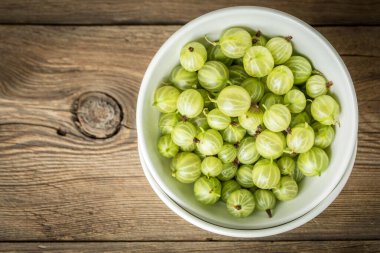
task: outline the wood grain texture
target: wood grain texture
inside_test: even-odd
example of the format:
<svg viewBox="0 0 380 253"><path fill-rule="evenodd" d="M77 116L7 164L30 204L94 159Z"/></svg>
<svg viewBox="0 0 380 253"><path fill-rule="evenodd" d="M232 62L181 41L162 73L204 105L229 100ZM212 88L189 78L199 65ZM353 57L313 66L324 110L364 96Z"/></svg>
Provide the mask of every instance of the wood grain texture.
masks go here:
<svg viewBox="0 0 380 253"><path fill-rule="evenodd" d="M57 1L53 0L1 0L0 5L0 23L29 24L147 24L183 24L205 13L218 9L233 6L260 6L272 8L289 13L313 25L380 25L380 4L378 0L355 1L336 0L332 1L326 0L321 1L313 0L304 1L292 0L282 1L250 0L238 0L234 1L222 0L204 2L199 0L180 1L170 0L161 1L135 0L124 1L112 0L88 0L84 1L66 0Z"/></svg>
<svg viewBox="0 0 380 253"><path fill-rule="evenodd" d="M257 252L311 252L320 252L353 253L378 252L380 245L380 241L312 241L290 242L247 242L217 242L210 241L206 242L138 242L86 243L22 243L18 244L4 243L0 243L0 253L15 253L24 252L35 253L39 252L82 253L92 253L105 252L109 253L124 252L145 252L143 253L156 252L175 253L179 252L183 253L202 252L219 252L223 253L236 252L252 252L252 248Z"/></svg>
<svg viewBox="0 0 380 253"><path fill-rule="evenodd" d="M0 26L0 151L0 240L12 241L23 240L71 240L178 241L231 240L229 238L205 232L189 224L170 211L158 198L151 189L141 170L137 150L135 123L135 104L140 83L147 65L160 46L179 26L111 26L107 27L41 26ZM380 38L379 27L319 27L319 31L326 36L342 56L349 69L355 84L359 103L360 117L359 146L357 159L352 175L340 196L326 211L309 223L288 233L262 239L267 240L367 240L380 239L380 207L378 183L380 179L380 111L380 93L378 86L380 79L380 49L376 46ZM116 98L125 113L122 130L110 139L94 140L81 134L72 121L71 103L79 96L88 91L106 92ZM62 136L57 134L57 129L63 129L69 134ZM352 34L359 34L358 40L350 40ZM369 242L369 250L379 244ZM174 252L182 242L171 246ZM348 242L354 248L361 243ZM298 244L294 242L285 242L291 247ZM307 246L301 243L301 249L308 251ZM345 243L335 242L338 249Z"/></svg>

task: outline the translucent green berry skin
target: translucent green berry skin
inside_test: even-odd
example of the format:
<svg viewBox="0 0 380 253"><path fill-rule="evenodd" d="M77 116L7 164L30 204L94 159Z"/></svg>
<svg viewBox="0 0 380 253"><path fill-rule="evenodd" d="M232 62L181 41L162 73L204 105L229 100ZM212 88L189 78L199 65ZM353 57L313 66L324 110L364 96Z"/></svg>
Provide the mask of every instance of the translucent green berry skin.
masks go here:
<svg viewBox="0 0 380 253"><path fill-rule="evenodd" d="M329 162L329 158L324 150L317 147L312 147L308 152L300 154L298 157L297 162L297 168L299 168L302 173L306 176L320 176L322 172L326 170L328 166Z"/></svg>
<svg viewBox="0 0 380 253"><path fill-rule="evenodd" d="M234 180L230 180L222 182L222 185L221 198L223 202L227 202L227 200L230 194L235 191L241 189L241 187L239 183Z"/></svg>
<svg viewBox="0 0 380 253"><path fill-rule="evenodd" d="M216 155L221 149L223 145L223 140L221 135L217 130L213 129L209 129L205 131L198 134L195 141L196 141L197 149L204 155Z"/></svg>
<svg viewBox="0 0 380 253"><path fill-rule="evenodd" d="M299 124L304 123L308 123L310 125L312 120L311 116L305 111L302 112L297 114L292 114L292 117L290 125L291 128Z"/></svg>
<svg viewBox="0 0 380 253"><path fill-rule="evenodd" d="M209 156L209 157L204 158L201 164L201 171L205 176L210 177L215 177L219 175L222 170L223 166L223 164L220 159L217 158L213 156Z"/></svg>
<svg viewBox="0 0 380 253"><path fill-rule="evenodd" d="M181 66L176 66L172 71L170 75L170 82L174 84L178 89L182 90L193 89L197 88L198 81L197 74L196 72L190 72L185 69Z"/></svg>
<svg viewBox="0 0 380 253"><path fill-rule="evenodd" d="M229 78L229 71L225 64L221 62L217 61L209 61L204 64L204 65L198 72L198 80L201 86L205 89L211 92L218 92L222 90L226 85Z"/></svg>
<svg viewBox="0 0 380 253"><path fill-rule="evenodd" d="M305 109L307 101L306 102L306 98L303 92L300 91L295 89L291 89L284 97L284 104L287 105L287 106L291 113L300 113Z"/></svg>
<svg viewBox="0 0 380 253"><path fill-rule="evenodd" d="M278 159L277 163L279 168L282 175L291 175L291 176L295 173L296 167L296 163L294 159L288 156L282 156L282 157Z"/></svg>
<svg viewBox="0 0 380 253"><path fill-rule="evenodd" d="M299 56L291 56L288 61L285 62L285 65L292 71L294 78L294 84L297 85L302 84L306 82L310 76L312 71L312 67L310 63L305 57Z"/></svg>
<svg viewBox="0 0 380 253"><path fill-rule="evenodd" d="M222 188L221 184L219 180L213 177L211 177L201 176L194 184L194 195L197 201L198 201L203 204L207 205L211 205L216 203L220 198L221 194L221 188Z"/></svg>
<svg viewBox="0 0 380 253"><path fill-rule="evenodd" d="M174 113L169 113L165 114L162 114L159 121L159 126L161 134L165 135L166 134L171 134L171 133L176 125L179 121L179 117L178 114Z"/></svg>
<svg viewBox="0 0 380 253"><path fill-rule="evenodd" d="M257 150L256 147L256 143L254 138L252 137L246 137L240 142L237 154L237 157L240 163L245 164L252 164L257 161L260 157L260 155Z"/></svg>
<svg viewBox="0 0 380 253"><path fill-rule="evenodd" d="M267 42L265 46L270 52L272 55L274 60L274 64L277 65L282 64L289 60L292 54L293 50L292 45L289 38L278 37L274 37Z"/></svg>
<svg viewBox="0 0 380 253"><path fill-rule="evenodd" d="M338 123L339 121L340 108L338 103L337 103L335 99L328 95L322 95L314 99L311 105L311 114L314 119L322 124L327 125L334 125Z"/></svg>
<svg viewBox="0 0 380 253"><path fill-rule="evenodd" d="M207 117L207 121L209 126L214 129L219 130L223 130L227 128L230 124L231 122L231 118L222 112L217 108L215 108L208 113L206 117Z"/></svg>
<svg viewBox="0 0 380 253"><path fill-rule="evenodd" d="M221 172L218 176L217 178L222 181L227 181L233 179L235 176L238 168L236 164L234 163L229 163L227 164L223 164L223 167Z"/></svg>
<svg viewBox="0 0 380 253"><path fill-rule="evenodd" d="M287 142L287 145L289 149L292 153L304 153L308 151L313 147L314 143L315 133L314 135L314 130L306 123L302 124L302 123L290 129L292 130L287 134L286 138Z"/></svg>
<svg viewBox="0 0 380 253"><path fill-rule="evenodd" d="M268 109L272 106L276 104L283 104L284 102L283 96L278 95L271 93L273 92L268 92L266 93L265 93L260 102L259 105L262 110L264 110Z"/></svg>
<svg viewBox="0 0 380 253"><path fill-rule="evenodd" d="M324 125L318 122L316 122L312 124L312 128L314 129L315 133L315 139L314 146L324 149L328 147L332 144L333 141L335 136L335 132L333 127L326 125Z"/></svg>
<svg viewBox="0 0 380 253"><path fill-rule="evenodd" d="M233 117L237 117L247 112L251 105L251 98L248 92L244 88L235 85L231 85L223 89L219 94L217 98L217 103L219 110L228 116Z"/></svg>
<svg viewBox="0 0 380 253"><path fill-rule="evenodd" d="M233 162L236 158L237 154L237 150L235 146L231 144L227 143L225 143L222 148L219 152L218 154L218 158L224 163L229 163Z"/></svg>
<svg viewBox="0 0 380 253"><path fill-rule="evenodd" d="M269 190L259 189L255 191L254 195L256 203L256 209L262 211L267 211L269 217L272 217L272 213L271 210L275 208L276 204L277 201L275 196L272 191Z"/></svg>
<svg viewBox="0 0 380 253"><path fill-rule="evenodd" d="M314 98L327 94L329 87L329 83L323 76L319 75L313 75L307 80L306 85L306 92L309 97Z"/></svg>
<svg viewBox="0 0 380 253"><path fill-rule="evenodd" d="M293 199L297 196L298 192L298 186L296 182L292 177L288 176L283 176L280 180L279 184L274 188L273 187L273 192L277 199L283 201L287 201Z"/></svg>
<svg viewBox="0 0 380 253"><path fill-rule="evenodd" d="M178 152L179 151L179 147L172 141L171 137L172 136L168 134L160 137L160 138L157 145L158 146L158 150L161 155L165 157L170 158L174 157Z"/></svg>
<svg viewBox="0 0 380 253"><path fill-rule="evenodd" d="M219 44L221 47L222 52L228 57L234 59L236 59L244 56L247 49L251 47L252 45L252 41L251 36L245 29L236 27L234 28L230 28L224 31L221 36L219 42Z"/></svg>
<svg viewBox="0 0 380 253"><path fill-rule="evenodd" d="M252 107L244 114L238 117L238 120L241 126L246 129L248 133L252 136L254 136L258 134L262 130L263 124L263 117L264 113L260 108L256 107Z"/></svg>
<svg viewBox="0 0 380 253"><path fill-rule="evenodd" d="M209 61L217 61L221 62L227 66L229 66L232 64L233 60L233 59L226 56L223 52L220 45L215 45L217 46L211 46L207 49L208 57L207 57Z"/></svg>
<svg viewBox="0 0 380 253"><path fill-rule="evenodd" d="M222 131L222 136L224 141L230 143L234 144L241 141L244 137L247 131L241 126L236 122L234 120L234 122L230 124L227 128Z"/></svg>
<svg viewBox="0 0 380 253"><path fill-rule="evenodd" d="M280 132L285 130L289 127L291 119L291 114L289 110L285 105L279 104L275 104L265 111L263 118L263 120L265 127L274 132Z"/></svg>
<svg viewBox="0 0 380 253"><path fill-rule="evenodd" d="M264 95L265 89L265 85L257 78L247 78L241 83L241 87L242 87L247 90L251 98L251 102L253 103L257 103L261 100Z"/></svg>
<svg viewBox="0 0 380 253"><path fill-rule="evenodd" d="M193 89L189 89L182 92L179 96L177 102L177 108L179 112L180 112L182 116L186 116L188 118L194 118L196 117L203 111L204 105L203 97L202 96L197 90Z"/></svg>
<svg viewBox="0 0 380 253"><path fill-rule="evenodd" d="M252 178L254 185L262 189L271 189L275 187L279 182L281 176L280 171L276 163L276 162L266 159L262 159L257 162L254 166L252 172Z"/></svg>
<svg viewBox="0 0 380 253"><path fill-rule="evenodd" d="M267 129L262 132L256 137L256 148L260 155L265 158L270 159L276 159L280 157L283 153L284 150L286 146L286 140L284 135L280 132L273 132Z"/></svg>
<svg viewBox="0 0 380 253"><path fill-rule="evenodd" d="M254 211L255 207L255 201L253 196L251 192L245 189L241 189L235 191L231 193L227 200L227 204L226 202L228 212L234 217L243 218L248 216Z"/></svg>
<svg viewBox="0 0 380 253"><path fill-rule="evenodd" d="M188 122L179 122L175 127L172 132L171 135L173 142L177 145L181 147L186 147L192 145L197 134L197 131L195 127L192 123Z"/></svg>
<svg viewBox="0 0 380 253"><path fill-rule="evenodd" d="M181 50L180 55L180 62L183 68L187 70L187 71L194 72L199 70L205 63L207 59L207 53L206 49L201 43L197 42L190 42L185 45Z"/></svg>
<svg viewBox="0 0 380 253"><path fill-rule="evenodd" d="M242 187L247 188L253 187L254 185L252 177L252 171L253 167L250 165L243 165L239 167L236 173L236 180Z"/></svg>
<svg viewBox="0 0 380 253"><path fill-rule="evenodd" d="M281 65L274 68L269 74L266 81L267 86L270 91L277 95L283 95L287 93L293 87L294 79L293 74L290 69L286 66L285 65Z"/></svg>
<svg viewBox="0 0 380 253"><path fill-rule="evenodd" d="M245 71L242 65L234 65L230 67L229 68L229 81L234 85L241 85L245 79L249 78L250 77Z"/></svg>
<svg viewBox="0 0 380 253"><path fill-rule="evenodd" d="M180 94L179 90L172 86L163 86L159 88L155 91L154 98L154 105L160 112L164 113L168 113L175 112L177 109L177 101Z"/></svg>
<svg viewBox="0 0 380 253"><path fill-rule="evenodd" d="M260 46L251 46L253 47L249 48L243 58L243 62L244 68L247 73L248 74L253 77L263 77L269 74L272 70L274 66L274 60L271 53L270 52L266 47Z"/></svg>
<svg viewBox="0 0 380 253"><path fill-rule="evenodd" d="M172 171L173 169L172 176L174 177L179 181L183 183L192 183L194 182L200 177L201 173L201 161L199 157L193 153L187 152L182 152L177 154L177 156L173 158L172 165Z"/></svg>

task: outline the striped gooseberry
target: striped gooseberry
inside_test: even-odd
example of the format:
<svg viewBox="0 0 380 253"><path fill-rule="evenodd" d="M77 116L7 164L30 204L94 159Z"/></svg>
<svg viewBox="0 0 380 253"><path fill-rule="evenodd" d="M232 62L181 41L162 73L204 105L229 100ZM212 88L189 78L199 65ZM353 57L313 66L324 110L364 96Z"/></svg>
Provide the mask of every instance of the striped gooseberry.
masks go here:
<svg viewBox="0 0 380 253"><path fill-rule="evenodd" d="M209 156L209 157L204 158L201 164L201 171L205 176L210 177L215 177L219 175L222 170L223 166L223 164L220 159L217 158L213 156Z"/></svg>
<svg viewBox="0 0 380 253"><path fill-rule="evenodd" d="M297 166L300 170L305 176L320 176L322 172L326 170L328 166L329 162L329 160L328 156L324 150L320 148L316 147L312 147L308 152L303 153L298 156L297 162Z"/></svg>
<svg viewBox="0 0 380 253"><path fill-rule="evenodd" d="M171 133L178 122L179 121L179 117L178 114L173 112L174 113L169 113L163 114L160 116L159 125L159 127L161 134L165 135L166 134L171 134Z"/></svg>
<svg viewBox="0 0 380 253"><path fill-rule="evenodd" d="M299 56L292 56L283 64L286 65L292 71L294 78L294 84L297 85L302 84L306 82L310 76L312 71L312 67L310 63L305 57Z"/></svg>
<svg viewBox="0 0 380 253"><path fill-rule="evenodd" d="M154 101L153 105L161 112L164 113L168 113L175 112L177 109L177 101L180 94L179 90L172 86L163 86L159 88L155 91L154 97Z"/></svg>
<svg viewBox="0 0 380 253"><path fill-rule="evenodd" d="M335 136L335 132L332 126L324 125L318 122L316 122L312 124L312 128L314 129L315 133L315 137L314 146L324 149L330 146L333 141Z"/></svg>
<svg viewBox="0 0 380 253"><path fill-rule="evenodd" d="M241 83L241 87L243 87L249 94L251 98L251 102L253 103L257 103L261 100L264 95L265 89L265 84L264 84L257 78L247 78Z"/></svg>
<svg viewBox="0 0 380 253"><path fill-rule="evenodd" d="M301 91L296 89L292 89L287 93L285 94L284 99L284 104L286 104L288 108L291 113L299 113L303 111L305 109L306 105L306 98L303 92Z"/></svg>
<svg viewBox="0 0 380 253"><path fill-rule="evenodd" d="M241 187L239 183L234 180L230 180L222 182L221 198L223 202L226 202L230 194L235 191L241 189Z"/></svg>
<svg viewBox="0 0 380 253"><path fill-rule="evenodd" d="M221 47L223 53L228 57L234 59L236 59L244 56L246 51L252 46L252 41L251 36L245 29L237 27L233 27L233 28L226 29L222 34L218 43Z"/></svg>
<svg viewBox="0 0 380 253"><path fill-rule="evenodd" d="M255 46L265 46L267 42L267 40L265 36L264 37L260 31L256 31L258 32L255 32L252 38L252 45Z"/></svg>
<svg viewBox="0 0 380 253"><path fill-rule="evenodd" d="M274 61L272 55L269 50L265 47L261 46L251 46L253 47L249 48L243 58L243 62L244 68L247 73L248 74L253 77L263 77L269 74L272 70L274 66Z"/></svg>
<svg viewBox="0 0 380 253"><path fill-rule="evenodd" d="M253 187L254 185L252 178L252 171L253 167L250 165L241 165L238 169L236 173L236 180L242 187L247 188Z"/></svg>
<svg viewBox="0 0 380 253"><path fill-rule="evenodd" d="M234 65L230 67L229 68L229 81L234 85L241 85L244 80L250 77L245 71L242 65Z"/></svg>
<svg viewBox="0 0 380 253"><path fill-rule="evenodd" d="M289 110L285 105L279 104L275 104L268 109L264 112L263 121L265 127L274 132L278 132L286 130L289 127L291 119L291 114Z"/></svg>
<svg viewBox="0 0 380 253"><path fill-rule="evenodd" d="M319 122L325 125L334 125L338 123L339 123L338 117L339 117L340 112L340 108L338 104L335 99L328 95L322 95L314 99L311 105L311 114L314 119Z"/></svg>
<svg viewBox="0 0 380 253"><path fill-rule="evenodd" d="M233 59L226 56L223 52L220 45L215 45L217 46L211 46L207 49L208 57L208 61L217 61L221 62L227 66L229 66L232 64L233 60Z"/></svg>
<svg viewBox="0 0 380 253"><path fill-rule="evenodd" d="M157 145L158 150L161 155L165 157L170 158L174 157L178 152L179 151L179 147L172 141L170 134L168 134L160 137Z"/></svg>
<svg viewBox="0 0 380 253"><path fill-rule="evenodd" d="M223 130L227 128L230 124L231 122L231 118L222 112L217 108L215 108L208 113L206 114L208 125L212 128L218 130Z"/></svg>
<svg viewBox="0 0 380 253"><path fill-rule="evenodd" d="M190 72L185 69L181 66L179 65L174 68L171 73L169 78L171 83L173 83L178 89L183 90L192 89L197 88L198 80L197 73L195 72Z"/></svg>
<svg viewBox="0 0 380 253"><path fill-rule="evenodd" d="M279 182L281 176L280 171L277 165L274 161L266 159L260 159L254 166L252 172L252 179L255 185L260 188L263 189L271 189L275 187Z"/></svg>
<svg viewBox="0 0 380 253"><path fill-rule="evenodd" d="M277 160L277 164L279 168L282 175L288 175L292 176L293 175L296 168L296 163L293 158L292 158L289 156L282 156Z"/></svg>
<svg viewBox="0 0 380 253"><path fill-rule="evenodd" d="M273 132L267 129L262 132L256 137L256 148L260 155L268 159L276 159L280 157L283 153L284 150L286 146L286 140L284 135L280 132Z"/></svg>
<svg viewBox="0 0 380 253"><path fill-rule="evenodd" d="M229 71L227 67L222 62L216 61L209 61L204 64L204 65L198 72L198 80L201 86L205 89L211 92L217 92L223 89L227 83L227 82L229 78Z"/></svg>
<svg viewBox="0 0 380 253"><path fill-rule="evenodd" d="M293 86L294 79L293 74L290 69L286 66L285 65L281 65L274 68L273 69L268 75L266 82L268 89L275 94L279 95L283 95L287 93Z"/></svg>
<svg viewBox="0 0 380 253"><path fill-rule="evenodd" d="M195 127L192 123L188 122L179 122L175 127L172 132L171 135L173 142L177 145L181 147L185 147L189 146L194 143L194 139L197 135L197 131Z"/></svg>
<svg viewBox="0 0 380 253"><path fill-rule="evenodd" d="M283 104L284 100L283 101L283 96L277 95L271 92L266 92L268 93L265 93L260 102L259 105L262 109L269 109L272 105L277 104Z"/></svg>
<svg viewBox="0 0 380 253"><path fill-rule="evenodd" d="M293 153L304 153L308 151L313 147L314 143L314 137L315 139L314 131L310 125L306 123L300 124L292 128L290 132L286 135L287 144L289 151Z"/></svg>
<svg viewBox="0 0 380 253"><path fill-rule="evenodd" d="M215 204L219 199L221 195L221 184L219 180L213 177L211 177L201 176L194 184L194 195L197 201L198 201L203 204L210 205Z"/></svg>
<svg viewBox="0 0 380 253"><path fill-rule="evenodd" d="M205 46L202 44L196 41L188 43L181 49L180 54L180 62L183 68L187 70L187 71L194 72L199 70L205 63L207 59L207 52Z"/></svg>
<svg viewBox="0 0 380 253"><path fill-rule="evenodd" d="M309 114L305 111L302 112L297 114L292 114L292 116L290 126L291 128L301 123L305 123L305 122L309 124L311 123L311 118Z"/></svg>
<svg viewBox="0 0 380 253"><path fill-rule="evenodd" d="M190 152L183 152L179 153L173 158L172 163L172 176L176 178L179 181L183 183L192 183L194 182L200 177L201 173L201 161L199 157L195 154Z"/></svg>
<svg viewBox="0 0 380 253"><path fill-rule="evenodd" d="M209 129L205 131L198 134L194 141L196 142L197 148L199 152L205 155L216 155L221 149L223 145L223 140L221 135L217 130L213 129Z"/></svg>
<svg viewBox="0 0 380 253"><path fill-rule="evenodd" d="M287 36L289 37L276 37L272 38L266 43L265 47L269 50L273 57L275 65L276 64L277 65L285 63L291 57L293 50L291 42L292 36Z"/></svg>
<svg viewBox="0 0 380 253"><path fill-rule="evenodd" d="M271 219L272 216L272 212L271 210L275 208L276 204L276 198L272 191L269 190L259 189L254 192L254 195L256 203L256 208L261 211L266 211L266 212Z"/></svg>
<svg viewBox="0 0 380 253"><path fill-rule="evenodd" d="M260 108L253 106L247 112L240 116L238 118L240 125L247 130L248 134L253 136L257 134L262 130L263 122L263 117L264 113L263 112Z"/></svg>
<svg viewBox="0 0 380 253"><path fill-rule="evenodd" d="M202 96L197 90L193 89L189 89L184 91L179 95L177 102L177 108L181 115L186 117L187 118L194 118L196 117L203 111L204 105L203 97Z"/></svg>
<svg viewBox="0 0 380 253"><path fill-rule="evenodd" d="M246 129L241 126L238 122L234 121L232 121L230 125L225 129L223 130L222 134L223 140L229 143L235 144L243 139L246 133Z"/></svg>
<svg viewBox="0 0 380 253"><path fill-rule="evenodd" d="M239 144L239 145L237 153L237 158L240 163L245 164L252 164L257 161L260 157L260 155L257 150L256 147L255 139L252 137L245 137Z"/></svg>
<svg viewBox="0 0 380 253"><path fill-rule="evenodd" d="M247 112L251 105L251 98L248 92L243 88L234 84L223 89L219 94L216 101L218 106L219 110L228 116L233 117L237 117Z"/></svg>
<svg viewBox="0 0 380 253"><path fill-rule="evenodd" d="M331 81L327 81L323 76L319 75L313 75L307 80L306 85L306 92L309 97L314 98L315 98L319 96L327 94L327 93L329 89L333 84Z"/></svg>
<svg viewBox="0 0 380 253"><path fill-rule="evenodd" d="M255 202L254 198L252 194L249 190L244 189L240 189L231 193L228 198L226 203L228 212L233 216L236 217L241 218L249 216L254 210L255 208Z"/></svg>
<svg viewBox="0 0 380 253"><path fill-rule="evenodd" d="M293 199L297 196L298 192L298 186L296 182L292 177L288 176L282 176L279 183L275 188L274 186L273 190L272 190L277 199L281 201L287 201Z"/></svg>
<svg viewBox="0 0 380 253"><path fill-rule="evenodd" d="M221 149L218 154L218 158L224 163L230 163L234 161L236 159L237 155L237 151L236 147L232 144L226 143L226 145L225 143Z"/></svg>
<svg viewBox="0 0 380 253"><path fill-rule="evenodd" d="M217 177L218 179L222 181L226 181L230 180L234 178L236 174L236 172L238 168L236 164L237 163L232 162L232 163L223 164L223 167L221 172Z"/></svg>

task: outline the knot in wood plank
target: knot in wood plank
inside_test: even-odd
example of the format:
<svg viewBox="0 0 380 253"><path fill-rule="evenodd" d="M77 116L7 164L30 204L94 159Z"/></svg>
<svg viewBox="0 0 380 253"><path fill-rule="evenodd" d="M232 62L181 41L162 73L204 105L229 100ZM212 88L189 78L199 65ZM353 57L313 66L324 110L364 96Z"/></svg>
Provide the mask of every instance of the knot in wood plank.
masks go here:
<svg viewBox="0 0 380 253"><path fill-rule="evenodd" d="M115 135L119 132L123 118L123 112L120 105L115 98L105 93L99 92L90 92L82 94L73 104L73 118L76 125L81 132L86 136L97 139L103 139L111 137Z"/></svg>

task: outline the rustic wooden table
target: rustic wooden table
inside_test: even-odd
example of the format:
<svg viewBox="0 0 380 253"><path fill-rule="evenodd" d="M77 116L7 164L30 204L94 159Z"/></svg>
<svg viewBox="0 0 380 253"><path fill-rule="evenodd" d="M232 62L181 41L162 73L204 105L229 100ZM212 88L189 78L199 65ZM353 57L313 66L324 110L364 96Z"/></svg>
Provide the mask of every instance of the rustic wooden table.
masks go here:
<svg viewBox="0 0 380 253"><path fill-rule="evenodd" d="M281 252L294 251L374 252L380 250L380 65L380 1L313 1L270 1L266 0L248 1L172 1L52 0L1 0L0 8L0 252L119 252L123 251L144 252L152 251L175 252L216 251L222 252L265 251ZM275 8L297 16L312 25L328 39L341 55L351 73L358 97L360 116L358 154L352 174L342 193L329 208L316 218L298 229L275 236L250 240L225 237L203 231L181 219L165 206L152 190L143 174L138 156L135 122L135 106L140 83L147 65L162 43L183 24L205 12L232 5L259 5ZM121 127L118 131L107 125L105 130L95 133L90 124L102 125L103 114L75 117L74 112L82 113L91 102L84 94L98 91L98 106L104 105L107 94L115 98L120 105L122 122L113 122ZM118 106L108 102L109 106L117 110Z"/></svg>

